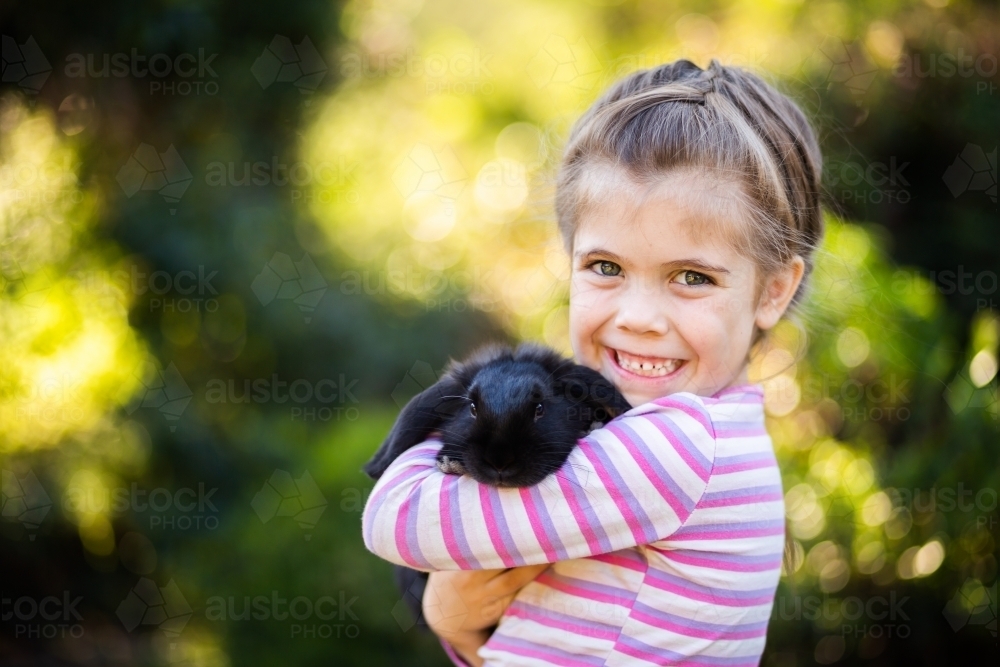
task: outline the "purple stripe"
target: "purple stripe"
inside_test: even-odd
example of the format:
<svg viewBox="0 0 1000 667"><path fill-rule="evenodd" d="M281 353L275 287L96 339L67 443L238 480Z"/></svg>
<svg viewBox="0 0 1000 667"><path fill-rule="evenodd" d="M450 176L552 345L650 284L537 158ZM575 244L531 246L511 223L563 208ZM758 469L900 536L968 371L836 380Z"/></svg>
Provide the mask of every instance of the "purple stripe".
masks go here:
<svg viewBox="0 0 1000 667"><path fill-rule="evenodd" d="M587 637L609 640L615 640L621 632L621 625L611 625L574 616L515 600L504 612L505 616L513 616L526 619L537 623Z"/></svg>
<svg viewBox="0 0 1000 667"><path fill-rule="evenodd" d="M508 522L506 518L500 496L501 491L497 489L488 489L488 496L494 515L501 539L507 552L511 557L517 566L522 566L526 564L524 557L519 551L513 539ZM515 490L510 493L517 493Z"/></svg>
<svg viewBox="0 0 1000 667"><path fill-rule="evenodd" d="M483 569L481 564L471 550L464 532L464 528L459 500L459 487L460 476L447 476L443 484L449 485L448 492L448 498L449 512L452 520L451 524L457 546L461 555L470 566L468 569ZM449 480L448 477L455 477Z"/></svg>
<svg viewBox="0 0 1000 667"><path fill-rule="evenodd" d="M707 433L714 438L715 434L711 418L702 405L698 403L677 395L667 397L655 400L654 403L663 407L676 409L690 416L704 427Z"/></svg>
<svg viewBox="0 0 1000 667"><path fill-rule="evenodd" d="M423 555L419 545L417 529L417 523L421 494L418 487L417 491L409 495L400 508L401 515L405 515L405 544L397 544L397 549L402 557L412 566L433 569L433 567ZM397 529L396 536L398 541L399 533Z"/></svg>
<svg viewBox="0 0 1000 667"><path fill-rule="evenodd" d="M777 462L772 452L762 452L728 457L717 457L713 471L714 474L728 474L777 466Z"/></svg>
<svg viewBox="0 0 1000 667"><path fill-rule="evenodd" d="M762 428L755 429L749 429L743 430L737 429L724 431L720 431L718 435L718 439L723 440L748 438L763 437L768 435L766 429Z"/></svg>
<svg viewBox="0 0 1000 667"><path fill-rule="evenodd" d="M502 634L500 630L490 638L485 646L485 648L548 661L555 665L560 665L568 667L586 666L602 667L605 663L605 659L601 657L573 654L550 646L529 641Z"/></svg>
<svg viewBox="0 0 1000 667"><path fill-rule="evenodd" d="M775 520L751 521L735 523L713 523L702 525L684 526L674 534L673 539L726 539L774 535L783 535L785 526L784 518Z"/></svg>
<svg viewBox="0 0 1000 667"><path fill-rule="evenodd" d="M648 566L647 559L641 556L635 548L627 548L618 551L588 557L589 558L602 561L615 566L622 567L635 571L645 572Z"/></svg>
<svg viewBox="0 0 1000 667"><path fill-rule="evenodd" d="M568 560L568 554L552 521L551 517L539 490L537 485L527 489L534 507L543 527L545 535L553 549L558 556L557 560Z"/></svg>
<svg viewBox="0 0 1000 667"><path fill-rule="evenodd" d="M584 488L576 474L574 467L570 465L563 465L560 472L567 483L560 488L569 489L578 506L585 516L587 528L592 532L599 543L603 553L610 552L613 548L604 528L598 519L590 502L589 496L584 492ZM581 532L585 532L584 527L580 526Z"/></svg>
<svg viewBox="0 0 1000 667"><path fill-rule="evenodd" d="M715 424L716 432L727 432L731 430L748 430L757 429L764 430L760 420L741 421L731 420L720 422Z"/></svg>
<svg viewBox="0 0 1000 667"><path fill-rule="evenodd" d="M688 593L692 599L698 599L726 606L749 606L772 603L776 588L772 587L759 589L743 590L728 588L715 588L701 585L684 578L659 570L650 569L647 575L647 581L655 587L665 590Z"/></svg>
<svg viewBox="0 0 1000 667"><path fill-rule="evenodd" d="M706 639L723 640L753 639L765 636L768 625L768 617L761 621L742 624L735 623L729 624L718 624L695 620L669 613L649 606L637 600L632 610L648 617L654 626L690 636Z"/></svg>
<svg viewBox="0 0 1000 667"><path fill-rule="evenodd" d="M661 415L650 415L650 420L671 443L688 465L702 480L707 482L711 473L712 463L691 441L679 426L672 420Z"/></svg>
<svg viewBox="0 0 1000 667"><path fill-rule="evenodd" d="M427 475L428 466L415 466L404 468L402 472L393 478L389 482L370 497L363 514L366 519L363 527L366 543L371 544L375 521L382 506L385 502L390 492L396 487L408 482L414 477L421 475Z"/></svg>
<svg viewBox="0 0 1000 667"><path fill-rule="evenodd" d="M760 660L760 653L750 656L719 657L713 656L683 654L660 647L654 647L638 640L622 635L616 645L616 650L630 656L660 665L703 665L707 667L757 667Z"/></svg>
<svg viewBox="0 0 1000 667"><path fill-rule="evenodd" d="M626 446L632 449L632 456L640 466L644 463L650 467L654 474L647 476L659 493L668 503L678 516L681 522L685 521L696 506L696 501L689 498L663 466L657 457L633 429L623 423L613 425L609 424L606 428L620 439Z"/></svg>
<svg viewBox="0 0 1000 667"><path fill-rule="evenodd" d="M753 502L764 502L784 499L782 485L768 485L721 491L708 492L704 495L698 507L722 507Z"/></svg>
<svg viewBox="0 0 1000 667"><path fill-rule="evenodd" d="M680 563L729 571L750 572L757 572L780 568L782 561L783 553L759 555L752 555L730 554L683 549L653 549L668 559Z"/></svg>
<svg viewBox="0 0 1000 667"><path fill-rule="evenodd" d="M564 590L569 586L594 595L591 599L599 599L604 602L622 606L630 606L635 599L638 592L558 574L551 570L546 570L536 578L537 582L571 595L576 595Z"/></svg>
<svg viewBox="0 0 1000 667"><path fill-rule="evenodd" d="M770 462L774 460L774 456L772 451L761 451L731 456L717 456L715 462L715 466L724 465L734 465L742 463L766 461L764 462Z"/></svg>
<svg viewBox="0 0 1000 667"><path fill-rule="evenodd" d="M638 544L651 543L663 537L657 533L657 529L639 503L634 493L630 491L627 482L623 480L619 471L608 457L603 447L599 446L595 447L588 441L585 447L580 448L589 459L591 453L599 460L604 472L610 477L611 487L608 489L613 500L625 518ZM636 534L636 528L641 529L642 536ZM627 511L622 511L624 505Z"/></svg>
<svg viewBox="0 0 1000 667"><path fill-rule="evenodd" d="M758 397L763 397L764 391L761 385L748 383L748 384L739 385L725 388L714 394L712 398L718 398L726 396L741 395L754 395Z"/></svg>

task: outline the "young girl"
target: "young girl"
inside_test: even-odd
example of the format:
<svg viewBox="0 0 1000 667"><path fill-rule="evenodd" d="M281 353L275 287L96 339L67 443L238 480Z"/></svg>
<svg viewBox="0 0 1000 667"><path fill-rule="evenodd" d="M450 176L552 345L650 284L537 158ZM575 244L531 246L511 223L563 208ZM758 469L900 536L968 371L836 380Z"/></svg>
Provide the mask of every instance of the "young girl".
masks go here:
<svg viewBox="0 0 1000 667"><path fill-rule="evenodd" d="M630 665L635 664L758 665L782 563L785 522L781 480L764 420L762 388L747 383L750 349L800 298L822 233L819 148L810 126L797 106L753 74L713 62L706 71L682 60L629 76L612 87L574 126L560 170L556 204L561 232L571 257L570 334L576 360L604 374L636 407L580 441L562 469L533 488L495 488L437 470L434 458L442 443L433 438L401 455L376 483L363 514L364 541L370 550L389 561L425 571L478 570L552 564L514 596L491 637L481 627L453 635L474 639L454 646L472 665ZM499 591L516 589L543 568L505 572L506 583L494 587L442 586L438 572L430 577L436 605L474 611Z"/></svg>

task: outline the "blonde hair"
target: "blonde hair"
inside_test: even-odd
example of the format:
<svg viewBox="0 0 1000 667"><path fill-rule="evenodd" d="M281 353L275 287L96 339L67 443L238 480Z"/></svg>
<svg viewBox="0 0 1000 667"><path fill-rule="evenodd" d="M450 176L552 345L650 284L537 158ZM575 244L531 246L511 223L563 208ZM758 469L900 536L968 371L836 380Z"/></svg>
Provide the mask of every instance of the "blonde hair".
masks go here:
<svg viewBox="0 0 1000 667"><path fill-rule="evenodd" d="M758 285L797 255L805 261L805 273L791 304L800 302L813 266L813 255L823 236L823 221L820 203L822 160L816 137L803 113L793 102L757 76L741 68L722 66L715 60L704 70L685 59L635 73L617 82L580 117L570 134L556 181L556 211L563 240L570 254L579 218L594 196L587 183L594 167L609 166L621 170L633 183L651 185L673 170L689 168L707 169L735 180L743 186L733 193L748 215L748 223L726 229L736 248L758 266Z"/></svg>

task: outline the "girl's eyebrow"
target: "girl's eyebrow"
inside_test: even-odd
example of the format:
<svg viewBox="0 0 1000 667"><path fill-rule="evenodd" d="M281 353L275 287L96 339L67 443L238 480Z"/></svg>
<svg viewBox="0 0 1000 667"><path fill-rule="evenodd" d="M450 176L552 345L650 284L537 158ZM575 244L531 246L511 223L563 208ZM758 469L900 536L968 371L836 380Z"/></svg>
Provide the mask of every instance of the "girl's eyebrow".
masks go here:
<svg viewBox="0 0 1000 667"><path fill-rule="evenodd" d="M684 268L696 270L700 272L723 274L730 274L729 270L722 267L711 265L696 258L680 259L662 263L661 267L669 269ZM601 248L594 248L589 250L578 252L577 256L580 261L584 261L600 259L611 261L618 264L624 264L624 259L612 252Z"/></svg>

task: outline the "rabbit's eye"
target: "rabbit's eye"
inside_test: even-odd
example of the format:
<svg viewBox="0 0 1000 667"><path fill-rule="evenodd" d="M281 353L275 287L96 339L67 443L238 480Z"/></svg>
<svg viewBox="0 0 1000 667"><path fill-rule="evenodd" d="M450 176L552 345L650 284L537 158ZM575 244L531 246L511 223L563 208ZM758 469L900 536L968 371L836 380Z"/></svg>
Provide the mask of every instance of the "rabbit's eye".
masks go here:
<svg viewBox="0 0 1000 667"><path fill-rule="evenodd" d="M476 407L474 403L470 403L470 414L474 419L477 415L477 412Z"/></svg>
<svg viewBox="0 0 1000 667"><path fill-rule="evenodd" d="M542 403L538 403L535 408L534 418L536 420L541 417L544 413L544 407Z"/></svg>

